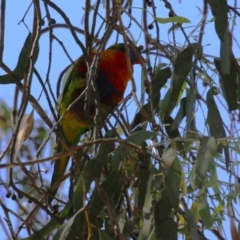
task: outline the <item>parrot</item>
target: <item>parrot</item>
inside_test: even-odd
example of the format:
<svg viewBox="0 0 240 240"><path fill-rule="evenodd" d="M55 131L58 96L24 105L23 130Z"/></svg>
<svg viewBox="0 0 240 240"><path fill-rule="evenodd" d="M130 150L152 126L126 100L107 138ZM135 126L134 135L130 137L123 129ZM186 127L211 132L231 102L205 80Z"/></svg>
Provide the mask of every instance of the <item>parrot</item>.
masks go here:
<svg viewBox="0 0 240 240"><path fill-rule="evenodd" d="M93 127L93 123L94 113L93 106L90 106L90 113L88 117L84 108L85 104L84 100L84 96L67 111L68 106L82 94L86 88L87 64L84 56L82 56L73 63L72 68L68 76L62 92L61 101L59 105L59 115L61 118L59 123L61 131L69 145L72 146L77 145L82 135L87 131ZM101 105L106 106L110 110L106 114L106 116L112 111L123 98L128 82L131 78L131 74L129 71L127 57L124 43L117 43L102 51L99 56L97 71L96 82L100 103ZM50 204L57 192L58 188L52 190L51 188L64 174L70 157L63 157L55 161L50 187L50 192L48 198L48 204ZM129 50L130 64L133 73L133 64L141 64L143 59L138 48L134 46L127 45ZM57 140L56 153L60 153L66 151L66 149L63 145L60 140ZM93 59L97 51L93 50L91 52L91 58ZM135 54L137 50L139 54Z"/></svg>

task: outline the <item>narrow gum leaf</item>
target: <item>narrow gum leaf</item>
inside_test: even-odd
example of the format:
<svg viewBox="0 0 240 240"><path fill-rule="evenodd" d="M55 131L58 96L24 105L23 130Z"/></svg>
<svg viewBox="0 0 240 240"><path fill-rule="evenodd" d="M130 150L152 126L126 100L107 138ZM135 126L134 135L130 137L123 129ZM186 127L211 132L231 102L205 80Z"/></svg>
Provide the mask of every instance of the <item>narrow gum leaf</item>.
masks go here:
<svg viewBox="0 0 240 240"><path fill-rule="evenodd" d="M29 58L29 52L31 44L31 34L30 32L26 39L19 55L17 64L14 70L13 69L13 74L20 80L22 80L24 76L24 73L26 69ZM6 84L15 83L10 75L6 74L1 76L0 77L0 84ZM39 45L37 42L36 48L34 54L32 57L33 64L35 63L38 57L39 51Z"/></svg>
<svg viewBox="0 0 240 240"><path fill-rule="evenodd" d="M201 195L198 199L198 211L200 216L203 223L205 227L209 229L211 228L213 223L210 211L209 203L208 205L207 199L205 195Z"/></svg>
<svg viewBox="0 0 240 240"><path fill-rule="evenodd" d="M18 153L22 146L24 141L28 138L32 131L34 123L34 115L33 111L29 114L24 116L21 121L19 129L15 146L15 160L16 158Z"/></svg>
<svg viewBox="0 0 240 240"><path fill-rule="evenodd" d="M155 21L157 21L159 23L163 24L175 22L178 23L190 23L190 19L189 21L187 18L179 16L172 16L174 17L164 18L154 17Z"/></svg>
<svg viewBox="0 0 240 240"><path fill-rule="evenodd" d="M172 131L176 129L180 124L182 120L183 120L186 115L186 97L185 97L181 99L180 103L180 107L172 124L171 125L170 131Z"/></svg>
<svg viewBox="0 0 240 240"><path fill-rule="evenodd" d="M171 95L168 103L166 109L167 109L165 115L164 119L166 120L170 115L172 111L176 105L179 95L182 91L182 87L185 81L185 79L190 71L192 67L193 49L191 46L189 46L179 53L174 64L174 70L172 78L171 93Z"/></svg>
<svg viewBox="0 0 240 240"><path fill-rule="evenodd" d="M222 138L226 137L226 133L224 128L222 118L217 106L213 97L214 94L215 96L215 88L212 88L208 91L207 96L207 104L208 110L207 121L209 126L210 134L215 137L218 138ZM228 150L228 146L224 146L220 143L217 150L220 153L222 153L223 148L224 149L226 164L226 168L228 169L230 161L229 151Z"/></svg>
<svg viewBox="0 0 240 240"><path fill-rule="evenodd" d="M226 31L228 27L228 10L227 1L225 0L210 0L208 1L213 15L215 18L215 29L218 36L221 41L224 41L224 36Z"/></svg>
<svg viewBox="0 0 240 240"><path fill-rule="evenodd" d="M216 141L214 137L202 137L201 140L201 145L199 151L197 155L196 161L194 165L194 167L191 173L191 184L193 188L194 189L198 188L201 189L204 185L205 180L207 175L206 174L208 171L212 160L213 162L213 154L216 147Z"/></svg>
<svg viewBox="0 0 240 240"><path fill-rule="evenodd" d="M166 192L173 209L174 207L175 211L178 211L179 209L179 199L180 191L181 175L182 175L180 162L178 158L176 156L175 158L168 170L165 181L166 186Z"/></svg>
<svg viewBox="0 0 240 240"><path fill-rule="evenodd" d="M220 46L220 52L221 68L221 72L224 74L230 74L230 63L231 65L230 58L230 50L231 52L229 41L229 36L228 29L227 29L224 36L224 41L221 41Z"/></svg>
<svg viewBox="0 0 240 240"><path fill-rule="evenodd" d="M161 88L165 85L167 81L170 77L171 75L171 71L169 67L159 70L156 70L153 75L151 85L151 98L152 102L153 110L158 106L160 99L160 94ZM133 121L131 125L132 129L133 129L138 125L142 123L147 120L140 111L135 115L135 116ZM142 106L142 110L143 110L149 115L147 116L151 116L151 110L150 105L151 104L147 103Z"/></svg>
<svg viewBox="0 0 240 240"><path fill-rule="evenodd" d="M191 135L193 135L193 132L197 132L195 124L194 109L197 96L197 91L195 86L191 86L191 87L187 94L186 101L186 113L187 129L191 131Z"/></svg>
<svg viewBox="0 0 240 240"><path fill-rule="evenodd" d="M154 108L156 108L159 102L160 98L160 93L161 89L167 82L167 81L171 76L171 71L169 67L165 68L160 70L161 71L156 71L152 80L152 86L151 84L152 90L152 103Z"/></svg>

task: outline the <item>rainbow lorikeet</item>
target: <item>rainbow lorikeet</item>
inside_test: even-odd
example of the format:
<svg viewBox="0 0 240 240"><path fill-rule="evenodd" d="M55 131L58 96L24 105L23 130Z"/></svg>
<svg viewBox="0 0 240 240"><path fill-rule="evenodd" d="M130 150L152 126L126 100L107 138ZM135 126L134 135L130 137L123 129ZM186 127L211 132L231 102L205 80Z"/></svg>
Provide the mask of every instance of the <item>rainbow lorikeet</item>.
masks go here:
<svg viewBox="0 0 240 240"><path fill-rule="evenodd" d="M93 126L94 107L90 106L90 112L89 116L85 113L84 106L84 95L78 102L74 104L72 108L66 112L69 105L81 95L86 87L86 83L87 65L84 56L81 56L74 64L72 69L65 84L60 105L59 116L61 117L60 126L63 134L70 145L76 145L81 137L87 130ZM125 49L125 45L123 43L119 43L112 46L100 53L98 65L96 83L100 102L104 105L111 111L122 99L128 82L131 77L129 72ZM68 163L69 157L65 157L55 161L54 167L54 171L52 176L51 185L52 186L63 176ZM131 46L127 46L129 47L130 64L132 68L134 64L139 64L141 60L136 53L137 49L135 49ZM59 153L67 150L59 140L57 143L56 152ZM51 190L48 202L50 204L57 191L57 187L53 190ZM94 56L96 51L92 50L92 59Z"/></svg>

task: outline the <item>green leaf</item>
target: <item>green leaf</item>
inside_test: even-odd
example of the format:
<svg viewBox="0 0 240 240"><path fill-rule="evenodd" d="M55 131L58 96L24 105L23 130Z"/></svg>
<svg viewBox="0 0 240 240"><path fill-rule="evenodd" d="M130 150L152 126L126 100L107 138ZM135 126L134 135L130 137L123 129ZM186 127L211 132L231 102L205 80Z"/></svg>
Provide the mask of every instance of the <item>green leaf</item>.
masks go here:
<svg viewBox="0 0 240 240"><path fill-rule="evenodd" d="M124 185L124 180L120 173L120 171L118 170L113 169L108 175L108 177L102 182L101 186L101 190L96 186L93 191L91 198L88 204L87 205L87 209L89 220L92 225L92 230L95 229L94 224L98 225L97 224L97 218L101 211L104 207L109 207L116 206L122 193L122 188ZM107 205L104 198L103 194L100 193L103 191L110 201L111 205L111 206Z"/></svg>
<svg viewBox="0 0 240 240"><path fill-rule="evenodd" d="M195 219L193 215L189 210L185 204L183 204L184 212L185 214L184 215L187 222L191 229L191 239L198 240L202 240L201 235L198 234L198 229Z"/></svg>
<svg viewBox="0 0 240 240"><path fill-rule="evenodd" d="M224 128L222 118L217 106L214 100L213 95L215 95L217 91L217 89L213 87L213 88L210 89L207 94L207 103L208 111L207 120L209 127L211 135L217 138L222 138L226 137L226 133ZM226 168L228 169L230 161L229 150L228 152L228 147L224 146L224 150L226 162ZM221 143L218 145L218 149L217 149L219 153L222 153L223 147L223 146Z"/></svg>
<svg viewBox="0 0 240 240"><path fill-rule="evenodd" d="M78 212L73 216L65 223L61 225L61 226L56 233L53 238L53 240L62 240L66 239L66 237L68 234L70 229L71 229L75 219L78 215L79 214Z"/></svg>
<svg viewBox="0 0 240 240"><path fill-rule="evenodd" d="M213 223L211 215L209 206L207 200L206 196L202 194L201 195L198 199L198 208L199 214L203 223L205 227L209 229L211 228Z"/></svg>
<svg viewBox="0 0 240 240"><path fill-rule="evenodd" d="M221 41L224 41L224 37L226 30L227 32L228 24L228 8L227 1L225 0L209 0L208 2L210 6L212 13L215 18L215 29L218 36Z"/></svg>
<svg viewBox="0 0 240 240"><path fill-rule="evenodd" d="M181 78L185 79L190 71L192 67L193 49L191 46L189 46L186 48L178 54L174 64L173 81L176 80L174 81L181 79Z"/></svg>
<svg viewBox="0 0 240 240"><path fill-rule="evenodd" d="M86 199L86 195L90 190L91 183L93 182L92 169L93 169L96 162L96 160L94 159L92 160L87 162L86 165L79 178L76 186L74 190L73 201L72 199L73 204L74 212L78 212L81 209L85 207ZM80 213L72 219L75 221L70 223L72 224L68 225L70 230L71 228L69 227L72 227L74 229L78 228L80 233L81 226L83 225L79 224L83 221L84 217L84 212L80 212Z"/></svg>
<svg viewBox="0 0 240 240"><path fill-rule="evenodd" d="M154 132L142 130L143 131L137 131L130 135L126 140L127 141L135 144L140 146L141 145L142 145L144 141L154 136L155 134Z"/></svg>
<svg viewBox="0 0 240 240"><path fill-rule="evenodd" d="M209 174L208 181L208 186L212 186L213 187L217 185L218 178L217 169L215 162L216 161L211 161L208 169Z"/></svg>
<svg viewBox="0 0 240 240"><path fill-rule="evenodd" d="M148 115L146 116L150 116L152 115L150 105L151 104L147 103L143 105L140 110L135 116L131 125L131 129L135 129L138 125L143 123L147 120L145 116L142 112L142 111L146 111L144 112Z"/></svg>
<svg viewBox="0 0 240 240"><path fill-rule="evenodd" d="M160 92L161 88L165 85L167 81L170 77L171 75L171 71L169 67L165 68L160 70L159 71L157 67L153 75L151 85L151 91L150 95L151 97L153 110L155 110L159 103L160 99ZM138 125L146 121L146 119L142 113L141 110L144 110L148 116L151 116L152 115L150 105L149 103L146 103L137 114L136 114L132 123L132 129L136 127Z"/></svg>
<svg viewBox="0 0 240 240"><path fill-rule="evenodd" d="M31 33L30 32L26 39L23 46L18 59L17 65L13 71L13 74L20 80L22 80L24 76L24 74L29 63L29 57L31 57L34 65L38 57L39 51L39 43L36 44L36 46L35 51L33 56L29 56L30 52L30 49L32 41L31 37L32 37ZM6 84L15 83L15 82L10 75L6 74L1 76L0 77L0 84Z"/></svg>
<svg viewBox="0 0 240 240"><path fill-rule="evenodd" d="M93 167L92 166L92 171L91 171L95 179L99 179L100 181L100 176L102 172L102 170L106 165L108 162L108 157L107 157L109 154L114 148L114 143L102 143L100 146L99 150L97 154L95 163ZM112 130L107 132L103 139L107 140L109 138L113 138L117 136L116 133L115 129Z"/></svg>
<svg viewBox="0 0 240 240"><path fill-rule="evenodd" d="M173 163L177 155L177 152L175 148L174 148L169 147L165 149L162 155L161 166L161 167L163 171L165 176L167 176L169 169Z"/></svg>
<svg viewBox="0 0 240 240"><path fill-rule="evenodd" d="M185 81L185 79L190 71L192 67L193 49L191 46L189 46L181 52L178 55L174 64L174 70L172 80L171 91L171 95L168 103L166 109L166 111L164 119L167 120L170 115L176 104L180 94L182 93L182 87Z"/></svg>
<svg viewBox="0 0 240 240"><path fill-rule="evenodd" d="M198 56L201 57L203 53L203 47L200 43L196 42L195 43L191 43L191 47L194 49L194 53Z"/></svg>
<svg viewBox="0 0 240 240"><path fill-rule="evenodd" d="M128 218L125 223L124 226L122 233L122 238L125 239L131 239L130 237L134 228L135 222L134 223L134 218Z"/></svg>
<svg viewBox="0 0 240 240"><path fill-rule="evenodd" d="M167 175L165 179L165 185L166 191L169 201L171 204L172 208L174 208L176 212L179 210L179 202L180 188L181 174L182 174L180 162L178 158L176 157L170 167L169 167Z"/></svg>
<svg viewBox="0 0 240 240"><path fill-rule="evenodd" d="M101 230L99 231L101 239L100 237L100 239L108 240L112 240L112 236L105 230Z"/></svg>
<svg viewBox="0 0 240 240"><path fill-rule="evenodd" d="M157 225L159 224L159 223L164 221L164 220L169 218L172 212L172 206L167 195L166 188L162 190L161 193L160 199L157 201L154 207L154 211L155 227L161 227Z"/></svg>
<svg viewBox="0 0 240 240"><path fill-rule="evenodd" d="M169 198L167 194L166 188L161 191L161 196L158 202L155 204L154 209L154 217L155 229L155 233L156 239L173 239L173 240L177 239L177 223L170 217L172 213L172 206L170 203Z"/></svg>
<svg viewBox="0 0 240 240"><path fill-rule="evenodd" d="M168 218L163 221L155 223L155 231L156 239L161 239L176 240L178 235L177 227L177 223L171 218Z"/></svg>
<svg viewBox="0 0 240 240"><path fill-rule="evenodd" d="M151 158L149 154L147 153L140 153L142 154L138 154L138 161L142 163L142 166L137 168L136 173L136 175L139 181L138 187L138 191L136 195L136 205L138 210L143 212L144 203L149 196L147 193L148 191L149 184L149 180L151 176L151 172L150 168ZM146 142L143 146L147 146Z"/></svg>
<svg viewBox="0 0 240 240"><path fill-rule="evenodd" d="M12 125L11 118L12 109L10 108L9 107L4 101L5 100L0 100L0 124L1 132L4 132L8 130L8 129L12 129Z"/></svg>
<svg viewBox="0 0 240 240"><path fill-rule="evenodd" d="M92 160L87 162L79 178L74 192L73 201L74 212L76 212L85 207L86 201L86 196L87 192L90 192L90 187L91 183L95 180L99 180L100 182L100 176L104 167L107 163L109 159L108 155L111 151L113 148L113 144L106 143L102 143L100 146L96 159L92 159ZM75 217L74 222L75 223L71 223L72 231L70 231L70 238L74 238L75 236L76 235L71 236L72 232L74 235L75 233L74 229L78 229L79 233L83 231L81 221L82 223L85 219L84 212L80 212L78 216ZM116 136L115 131L110 131L105 135L104 139L110 138Z"/></svg>
<svg viewBox="0 0 240 240"><path fill-rule="evenodd" d="M139 186L139 190L138 199L136 199L140 201L140 203L137 202L138 206L140 206L141 208L143 200L144 200L143 214L142 223L141 235L143 239L145 239L150 235L153 230L152 222L153 216L153 195L151 194L152 188L152 183L155 179L153 176L153 171L146 171L143 169L145 172L145 175L148 174L147 181L148 179L148 182L144 181L147 183L146 188L146 189L143 188L143 186ZM139 168L139 179L141 184L141 180L146 176L140 176L142 170ZM144 199L140 199L144 193L145 190L145 195L143 198ZM148 158L150 157L149 155Z"/></svg>
<svg viewBox="0 0 240 240"><path fill-rule="evenodd" d="M176 129L180 124L182 120L183 120L186 115L186 97L185 97L181 99L180 103L180 107L172 124L171 125L170 131L172 131Z"/></svg>
<svg viewBox="0 0 240 240"><path fill-rule="evenodd" d="M157 21L159 23L164 24L173 22L182 23L190 23L190 19L189 21L187 18L179 16L174 16L172 17L166 18L162 18L154 17L155 21Z"/></svg>
<svg viewBox="0 0 240 240"><path fill-rule="evenodd" d="M230 55L231 52L229 40L229 35L228 31L225 32L224 41L221 41L220 46L220 54L221 68L221 72L224 74L230 74L230 69L232 62L231 64Z"/></svg>
<svg viewBox="0 0 240 240"><path fill-rule="evenodd" d="M195 123L194 109L197 96L197 92L195 84L194 86L191 86L190 89L187 94L186 101L186 115L187 129L190 130L192 135L193 135L193 132L197 132L196 128Z"/></svg>
<svg viewBox="0 0 240 240"><path fill-rule="evenodd" d="M167 92L163 98L164 99L161 99L159 103L159 107L161 110L161 116L164 116L166 114L169 101L170 101L171 93L172 89L170 88L168 88Z"/></svg>
<svg viewBox="0 0 240 240"><path fill-rule="evenodd" d="M216 142L215 138L211 137L202 137L201 139L201 143L199 151L196 158L194 167L191 173L190 174L190 182L193 189L199 188L200 190L203 186L207 175L208 170L212 160L213 162L213 154L217 145L216 146Z"/></svg>
<svg viewBox="0 0 240 240"><path fill-rule="evenodd" d="M169 34L173 31L179 28L180 28L181 25L178 23L173 23L171 27L169 28L168 33Z"/></svg>
<svg viewBox="0 0 240 240"><path fill-rule="evenodd" d="M223 95L228 105L229 110L232 111L237 109L237 90L238 88L237 83L237 79L238 75L237 70L233 63L231 61L230 69L230 73L228 74L224 74L221 69L221 62L219 58L214 58L214 62L217 69L220 75L220 83L223 90Z"/></svg>
<svg viewBox="0 0 240 240"><path fill-rule="evenodd" d="M181 137L180 133L178 129L178 127L176 127L176 128L172 130L171 127L173 123L173 120L171 116L169 116L169 117L166 121L167 125L166 123L165 129L169 137L172 139L176 138ZM175 141L177 142L172 142L171 144L174 149L175 145L177 150L182 152L184 150L183 145L184 144L180 141Z"/></svg>
<svg viewBox="0 0 240 240"><path fill-rule="evenodd" d="M160 91L162 88L167 82L167 81L171 76L171 71L169 67L162 69L159 71L156 70L152 78L151 89L152 91L151 96L153 107L156 108L159 102L160 98Z"/></svg>
<svg viewBox="0 0 240 240"><path fill-rule="evenodd" d="M141 145L146 141L144 140L146 140L155 135L155 133L149 131L141 130L139 131L137 131L130 135L126 140L126 142L130 142L140 146ZM116 150L114 155L113 166L116 169L114 170L118 170L120 162L121 163L125 159L131 148L126 144L122 143L121 143L119 147Z"/></svg>

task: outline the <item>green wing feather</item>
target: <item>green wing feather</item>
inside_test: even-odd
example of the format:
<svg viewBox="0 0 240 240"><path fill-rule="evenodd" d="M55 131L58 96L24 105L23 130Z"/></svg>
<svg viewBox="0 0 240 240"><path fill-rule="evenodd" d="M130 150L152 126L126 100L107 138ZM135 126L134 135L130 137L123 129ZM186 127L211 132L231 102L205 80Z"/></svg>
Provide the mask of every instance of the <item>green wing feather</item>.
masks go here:
<svg viewBox="0 0 240 240"><path fill-rule="evenodd" d="M78 70L82 68L85 69L84 64L85 66L84 58L82 57L75 62L71 72L70 73L66 82L64 88L61 98L59 116L62 116L60 123L61 130L64 135L65 139L68 141L69 145L75 145L78 143L80 136L90 127L90 122L86 120L86 118L84 115L81 120L81 115L77 114L76 107L74 107L68 111L66 111L70 103L74 100L73 98L75 94L84 90L86 85L85 74L87 73ZM51 187L59 181L64 174L70 157L65 157L56 160L51 181ZM57 192L58 187L53 187L55 188L50 190L48 201L49 205L52 201ZM56 149L56 153L61 153L67 150L63 145L60 140L58 140ZM81 101L83 102L83 98ZM75 105L79 105L78 103Z"/></svg>

